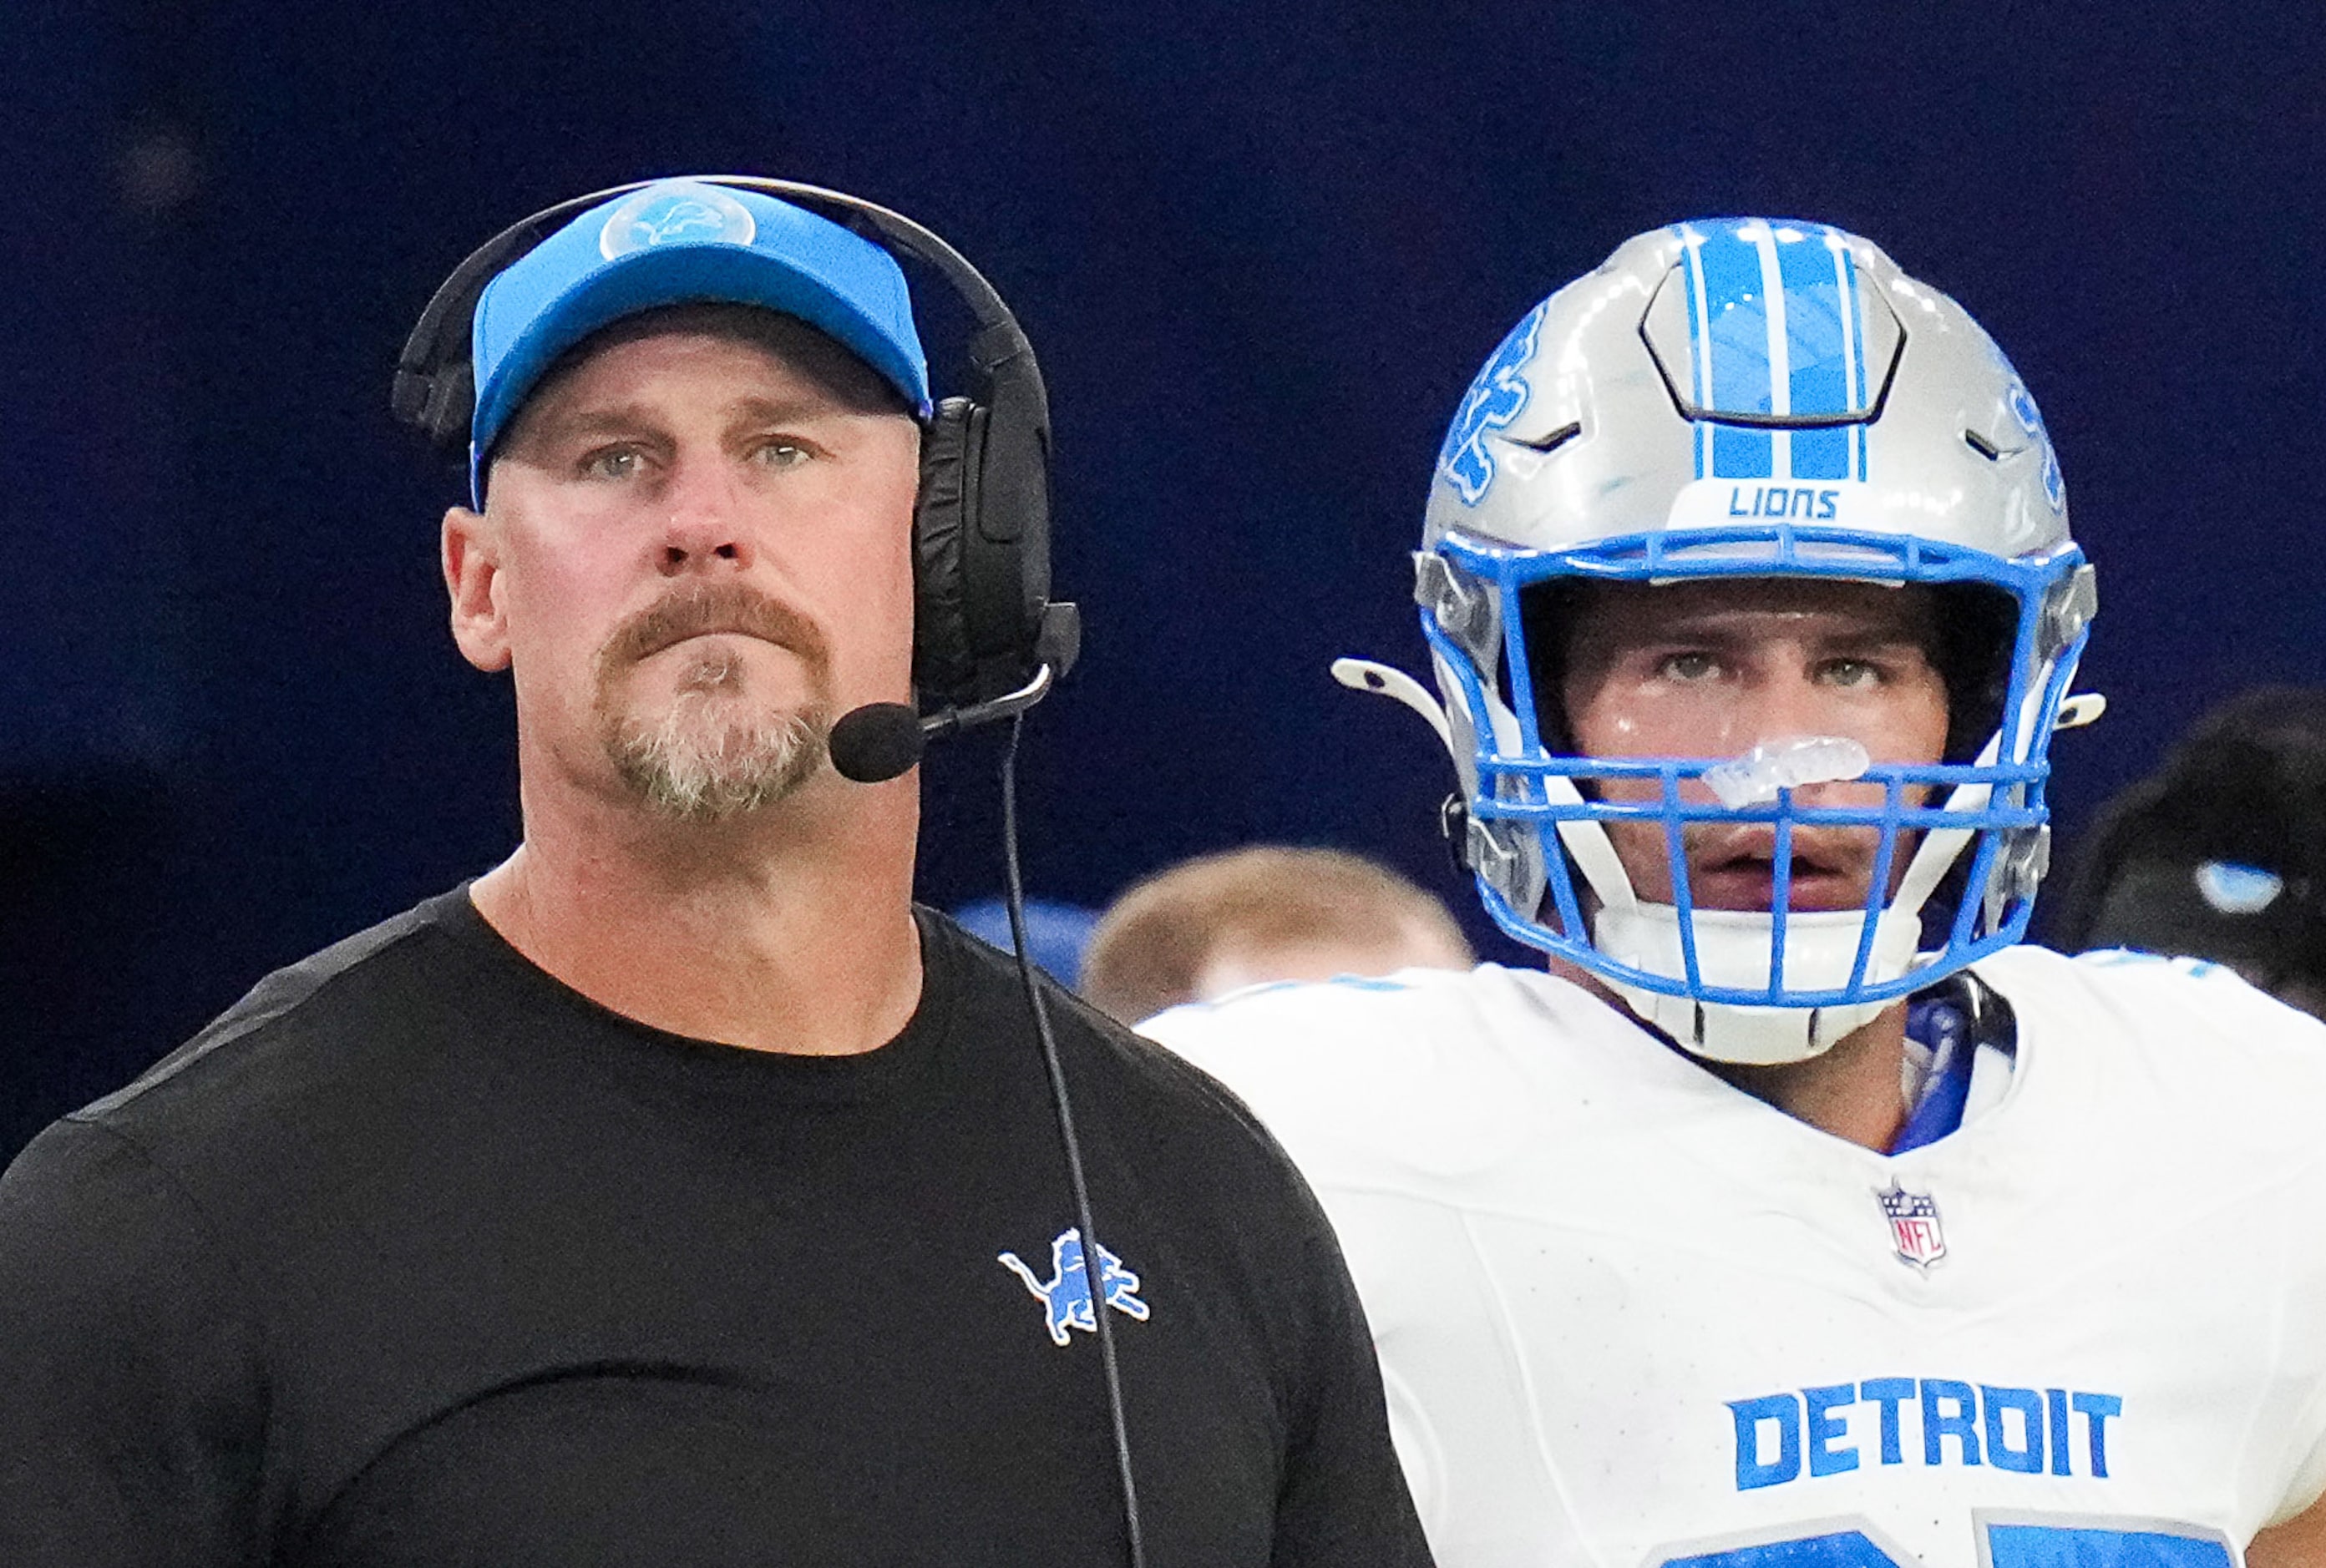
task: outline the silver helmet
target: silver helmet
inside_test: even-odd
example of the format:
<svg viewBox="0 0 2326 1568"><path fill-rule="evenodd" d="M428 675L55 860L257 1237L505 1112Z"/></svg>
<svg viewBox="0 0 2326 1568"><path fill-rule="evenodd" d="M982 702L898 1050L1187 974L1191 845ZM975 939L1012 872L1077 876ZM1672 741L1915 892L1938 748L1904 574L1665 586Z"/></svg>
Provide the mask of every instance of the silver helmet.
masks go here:
<svg viewBox="0 0 2326 1568"><path fill-rule="evenodd" d="M1999 348L1952 299L1908 277L1871 243L1821 224L1742 218L1683 223L1641 236L1527 313L1493 353L1465 396L1438 457L1416 587L1443 707L1437 725L1462 776L1464 851L1489 914L1508 933L1596 973L1646 1019L1707 1058L1757 1063L1806 1059L1904 996L2021 937L2047 859L2046 756L2054 727L2097 714L2098 700L2066 695L2096 605L2093 571L2070 536L2061 472L2035 404ZM1957 728L1977 708L1969 734L1934 765L1875 765L1829 741L1759 747L1744 757L1604 759L1568 749L1557 691L1538 691L1525 608L1558 581L1654 581L1769 575L1958 585L1982 589L1992 649L1984 696L1949 691ZM1638 898L1604 826L1624 817L1683 823L1775 822L1775 895L1767 912L1696 910L1679 864L1670 906ZM1786 908L1792 828L1809 824L1877 830L1877 867L1865 908L1806 914ZM1836 778L1882 785L1883 803L1850 807L1797 803L1795 786ZM1436 714L1439 704L1392 672L1352 663L1342 674ZM1616 804L1599 799L1595 784L1624 776L1662 779L1661 803Z"/></svg>

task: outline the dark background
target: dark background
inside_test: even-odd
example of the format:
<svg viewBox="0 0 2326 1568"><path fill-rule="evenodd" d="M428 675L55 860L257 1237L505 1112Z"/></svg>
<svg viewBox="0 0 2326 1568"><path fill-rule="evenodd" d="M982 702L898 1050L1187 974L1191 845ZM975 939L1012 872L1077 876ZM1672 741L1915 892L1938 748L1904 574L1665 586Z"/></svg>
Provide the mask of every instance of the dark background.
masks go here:
<svg viewBox="0 0 2326 1568"><path fill-rule="evenodd" d="M238 0L14 0L0 63L0 136L13 177L0 315L11 464L0 494L0 1156L54 1114L119 1083L274 967L487 867L516 840L507 690L454 655L433 561L437 514L458 491L385 418L392 356L440 275L488 233L554 199L647 174L734 169L808 179L882 199L947 233L1017 304L1043 355L1057 412L1058 582L1086 608L1086 661L1030 731L1025 763L1030 886L1092 904L1169 858L1259 836L1382 851L1475 913L1439 858L1433 814L1447 775L1418 720L1331 686L1324 665L1344 650L1418 662L1405 561L1442 422L1510 320L1631 233L1679 218L1743 211L1827 219L1866 234L1968 307L2006 348L2046 411L2105 602L2085 681L2116 700L2102 728L2062 739L2057 799L2066 836L2211 700L2249 683L2322 677L2313 514L2321 413L2321 31L2313 4L2220 5L1223 3L1168 5L411 0L290 6ZM932 759L924 893L948 905L999 884L988 746Z"/></svg>

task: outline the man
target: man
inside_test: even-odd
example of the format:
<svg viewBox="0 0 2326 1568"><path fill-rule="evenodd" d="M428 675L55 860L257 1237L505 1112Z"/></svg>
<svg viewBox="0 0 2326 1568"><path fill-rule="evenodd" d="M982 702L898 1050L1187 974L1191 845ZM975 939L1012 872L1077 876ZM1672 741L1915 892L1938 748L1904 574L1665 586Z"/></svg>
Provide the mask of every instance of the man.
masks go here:
<svg viewBox="0 0 2326 1568"><path fill-rule="evenodd" d="M1477 960L1457 924L1437 897L1385 866L1353 853L1326 848L1257 845L1195 858L1138 881L1110 905L1093 933L1076 989L1110 1016L1133 1023L1186 1002L1213 1000L1249 986L1274 982L1385 976L1410 967L1467 970Z"/></svg>
<svg viewBox="0 0 2326 1568"><path fill-rule="evenodd" d="M883 250L807 210L752 190L677 181L588 210L498 274L476 307L472 441L480 505L447 513L442 547L455 642L471 663L515 676L525 840L489 874L279 974L135 1085L49 1129L0 1182L0 1560L16 1568L225 1564L1118 1563L1126 1556L1119 1461L1132 1471L1146 1561L1158 1565L1427 1562L1390 1446L1363 1323L1325 1221L1272 1144L1212 1083L1052 992L1102 1249L1088 1269L1057 1122L1014 970L910 900L916 783L851 784L827 765L833 715L909 696L917 451L931 405L901 272ZM1093 1332L1103 1312L1118 1342L1128 1460L1119 1458Z"/></svg>
<svg viewBox="0 0 2326 1568"><path fill-rule="evenodd" d="M1970 317L1864 241L1816 224L1720 219L1645 234L1522 319L1473 385L1439 459L1418 596L1444 705L1391 670L1357 673L1428 714L1463 774L1466 851L1496 921L1550 955L1551 971L1407 977L1395 988L1299 987L1166 1015L1149 1028L1238 1089L1299 1159L1335 1220L1376 1331L1397 1433L1438 1560L1450 1567L2200 1564L2319 1563L2326 1455L2326 1035L2225 971L2127 957L2074 960L2016 943L2043 865L2048 738L2098 705L2067 694L2094 602L2044 428L2019 378Z"/></svg>

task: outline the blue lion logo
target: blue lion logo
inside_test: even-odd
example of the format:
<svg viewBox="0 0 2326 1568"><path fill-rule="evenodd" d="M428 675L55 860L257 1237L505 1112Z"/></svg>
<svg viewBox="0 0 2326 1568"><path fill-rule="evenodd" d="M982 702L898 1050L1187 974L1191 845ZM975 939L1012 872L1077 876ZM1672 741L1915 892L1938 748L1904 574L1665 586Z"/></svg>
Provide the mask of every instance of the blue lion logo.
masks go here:
<svg viewBox="0 0 2326 1568"><path fill-rule="evenodd" d="M599 249L609 261L637 250L675 243L700 242L749 245L756 237L756 223L749 209L727 192L710 186L688 181L665 181L636 193L611 211L600 233Z"/></svg>
<svg viewBox="0 0 2326 1568"><path fill-rule="evenodd" d="M1454 485L1465 506L1476 506L1493 482L1497 469L1485 439L1491 431L1507 427L1525 407L1531 391L1521 374L1533 357L1549 301L1544 301L1521 320L1505 338L1469 387L1449 430L1439 458L1439 470Z"/></svg>
<svg viewBox="0 0 2326 1568"><path fill-rule="evenodd" d="M2043 458L2041 481L2050 506L2056 514L2064 512L2064 483L2056 454L2041 415L2031 395L2014 373L2008 394L2008 402L2012 413L2024 431L2041 446Z"/></svg>
<svg viewBox="0 0 2326 1568"><path fill-rule="evenodd" d="M1047 1331L1055 1344L1063 1347L1070 1344L1072 1329L1095 1333L1098 1329L1084 1262L1084 1248L1079 1228L1070 1228L1053 1239L1051 1277L1045 1283L1012 1252L1002 1252L997 1259L1019 1278L1032 1295L1045 1304ZM1134 1294L1140 1286L1140 1276L1125 1267L1120 1258L1101 1244L1099 1277L1107 1305L1140 1322L1149 1318L1149 1307Z"/></svg>
<svg viewBox="0 0 2326 1568"><path fill-rule="evenodd" d="M659 214L651 209L632 219L639 243L649 246L697 237L713 239L723 237L727 224L723 215L705 202L677 197Z"/></svg>

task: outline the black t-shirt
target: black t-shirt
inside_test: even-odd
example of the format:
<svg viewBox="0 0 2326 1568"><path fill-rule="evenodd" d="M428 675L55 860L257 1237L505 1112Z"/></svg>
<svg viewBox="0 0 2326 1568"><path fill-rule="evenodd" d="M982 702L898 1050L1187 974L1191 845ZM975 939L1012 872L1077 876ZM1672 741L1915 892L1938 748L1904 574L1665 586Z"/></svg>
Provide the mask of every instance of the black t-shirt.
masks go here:
<svg viewBox="0 0 2326 1568"><path fill-rule="evenodd" d="M926 988L908 1027L878 1051L833 1059L758 1053L668 1035L606 1011L527 962L481 921L461 889L281 972L133 1086L49 1128L0 1179L0 1560L14 1568L273 1564L342 1568L722 1568L730 1564L1100 1565L1127 1558L1110 1425L1086 1294L1077 1312L1073 1209L1058 1128L1014 967L936 915L921 915ZM1051 991L1103 1243L1149 1561L1156 1568L1427 1563L1428 1556L1388 1440L1382 1390L1359 1305L1325 1218L1270 1137L1210 1079Z"/></svg>

